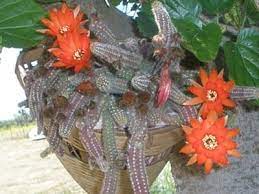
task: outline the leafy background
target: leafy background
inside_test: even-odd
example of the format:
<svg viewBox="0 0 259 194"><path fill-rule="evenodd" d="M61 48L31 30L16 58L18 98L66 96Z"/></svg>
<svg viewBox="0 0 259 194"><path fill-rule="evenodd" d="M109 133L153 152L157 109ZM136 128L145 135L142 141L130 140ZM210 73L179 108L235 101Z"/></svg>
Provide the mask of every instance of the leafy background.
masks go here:
<svg viewBox="0 0 259 194"><path fill-rule="evenodd" d="M228 69L230 79L234 79L237 85L259 86L259 32L258 27L259 15L258 6L254 0L161 0L164 4L177 30L181 34L183 41L182 46L196 57L200 62L209 63L217 59L219 50L223 51L226 64L222 64ZM44 38L34 30L41 28L39 20L47 14L35 0L0 0L0 40L1 46L21 48L28 48L34 46ZM151 5L152 1L146 0L141 4L136 0L109 0L115 6L126 6L131 5L131 11L136 11L138 17L132 17L141 35L145 37L150 38L157 33L158 30L154 22L154 18L151 11ZM231 28L231 34L226 28Z"/></svg>
<svg viewBox="0 0 259 194"><path fill-rule="evenodd" d="M39 41L43 40L43 36L36 32L36 29L40 28L40 20L45 14L41 6L36 3L32 0L0 0L0 29L1 45L6 47L27 48L36 45Z"/></svg>

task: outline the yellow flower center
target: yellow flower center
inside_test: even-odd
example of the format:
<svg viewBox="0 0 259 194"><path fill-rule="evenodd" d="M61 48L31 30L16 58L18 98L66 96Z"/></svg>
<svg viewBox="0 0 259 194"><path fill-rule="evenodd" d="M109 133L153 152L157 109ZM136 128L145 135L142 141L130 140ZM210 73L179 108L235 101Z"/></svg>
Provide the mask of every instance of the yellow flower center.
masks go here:
<svg viewBox="0 0 259 194"><path fill-rule="evenodd" d="M207 92L207 96L206 96L208 100L213 102L217 99L217 95L218 96L216 91L212 90L208 90Z"/></svg>
<svg viewBox="0 0 259 194"><path fill-rule="evenodd" d="M62 35L70 30L69 26L67 25L60 27L59 32L61 33L59 34L63 34Z"/></svg>
<svg viewBox="0 0 259 194"><path fill-rule="evenodd" d="M216 137L210 134L211 135L205 135L202 140L204 147L209 150L213 150L216 149L217 145L218 147L218 143Z"/></svg>
<svg viewBox="0 0 259 194"><path fill-rule="evenodd" d="M82 49L77 49L74 53L73 55L73 59L76 60L81 60L83 58L84 52Z"/></svg>

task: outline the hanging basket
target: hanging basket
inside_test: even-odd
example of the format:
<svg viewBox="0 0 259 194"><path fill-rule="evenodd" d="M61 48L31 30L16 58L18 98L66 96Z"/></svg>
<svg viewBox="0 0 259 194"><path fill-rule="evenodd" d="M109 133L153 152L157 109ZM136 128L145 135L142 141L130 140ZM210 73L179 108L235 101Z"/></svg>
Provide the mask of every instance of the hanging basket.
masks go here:
<svg viewBox="0 0 259 194"><path fill-rule="evenodd" d="M63 144L66 145L65 153L62 157L58 155L57 156L60 161L66 169L78 184L87 192L92 194L99 193L102 187L104 176L104 174L98 167L89 165L89 155L79 140L77 130L75 130L74 136L67 140L63 140ZM183 138L182 133L179 128L165 127L167 128L160 128L152 130L148 133L148 136L145 141L145 155L147 160L149 159L150 164L147 167L147 171L148 179L150 187L162 170L169 159L171 152L171 147L180 142ZM119 172L116 193L133 193L128 172L125 168ZM116 142L119 149L124 149L127 145L127 137L122 133L118 133L116 136ZM73 154L70 150L72 146L76 150L77 154ZM97 137L101 137L101 133L97 132ZM161 143L161 138L163 140Z"/></svg>

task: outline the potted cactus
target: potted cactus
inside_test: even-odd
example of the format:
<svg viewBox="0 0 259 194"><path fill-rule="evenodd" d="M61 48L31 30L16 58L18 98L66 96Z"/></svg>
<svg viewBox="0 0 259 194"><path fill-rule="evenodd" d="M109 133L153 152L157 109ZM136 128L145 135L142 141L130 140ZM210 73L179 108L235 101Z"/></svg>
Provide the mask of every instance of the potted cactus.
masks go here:
<svg viewBox="0 0 259 194"><path fill-rule="evenodd" d="M25 7L26 11L35 10L35 15L31 14L21 20L24 30L11 23L5 28L0 26L3 46L24 47L16 63L16 74L27 96L27 105L37 122L38 130L46 135L51 149L75 180L89 193L150 193L150 186L169 160L180 192L198 193L206 188L206 182L212 183L203 176L210 177L214 180L225 174L229 175L237 173L239 169L223 168L233 161L233 167L238 164L242 170L249 164L242 165L246 155L244 147L239 148L238 143L245 144L247 137L245 122L252 119L254 125L258 120L258 112L246 113L239 103L250 100L246 106L257 106L259 94L259 67L258 63L259 33L256 26L257 6L254 1L187 1L183 0L169 1L123 1L119 6L121 11L123 6L131 6L132 17L129 13L124 14L114 7L118 1L105 2L97 0L89 1L69 0L65 2L53 1L29 1L26 5L13 1L17 8ZM229 193L229 187L220 181L218 185L207 188L208 194L224 186L223 193ZM239 127L234 121L239 109L246 120L238 119ZM255 182L257 178L250 171L245 174ZM251 192L256 190L256 182L249 187ZM250 145L255 145L256 137L251 137ZM240 191L246 186L238 185L235 191ZM4 0L0 7L11 6ZM10 41L7 31L13 36ZM32 65L32 61L37 61L37 65ZM251 127L251 135L256 133ZM189 184L191 181L198 185ZM238 13L240 21L237 21Z"/></svg>

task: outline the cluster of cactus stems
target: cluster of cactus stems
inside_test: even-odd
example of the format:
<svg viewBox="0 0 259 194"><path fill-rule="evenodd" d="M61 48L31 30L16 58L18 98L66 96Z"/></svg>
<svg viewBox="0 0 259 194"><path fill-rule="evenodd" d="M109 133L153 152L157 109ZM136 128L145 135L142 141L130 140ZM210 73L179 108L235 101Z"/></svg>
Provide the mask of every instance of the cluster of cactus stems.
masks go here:
<svg viewBox="0 0 259 194"><path fill-rule="evenodd" d="M126 40L117 40L110 29L100 20L91 21L90 28L99 41L91 42L91 50L95 58L101 66L93 66L90 73L83 72L76 74L72 73L67 70L53 69L50 64L36 67L29 71L24 79L27 98L32 115L36 118L39 129L44 131L53 151L60 155L63 153L61 140L69 138L73 130L78 129L81 143L90 155L89 160L93 161L105 175L101 192L110 194L116 192L118 169L128 169L134 193L140 194L149 193L149 186L146 167L160 160L170 153L170 148L156 156L145 157L145 143L144 139L150 128L158 128L162 125L179 126L184 123L188 123L193 118L197 118L198 113L195 106L184 106L183 103L190 98L185 95L183 90L177 82L171 76L172 71L183 75L182 79L188 83L195 74L184 70L179 66L182 55L179 36L169 17L168 13L161 2L156 1L152 4L152 9L159 32L152 40L155 58L151 60L141 54L141 41L134 38L130 38ZM166 90L168 97L163 106L155 106L156 94L161 84L159 76L166 64L169 78L172 82ZM231 98L235 100L249 100L258 98L259 94L258 88L252 87L236 86L231 93ZM127 147L123 150L118 149L116 143L116 130L125 130L129 138ZM102 129L102 137L100 142L97 138L95 132ZM145 92L147 97L141 100Z"/></svg>

